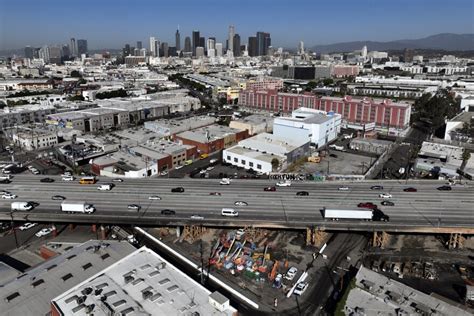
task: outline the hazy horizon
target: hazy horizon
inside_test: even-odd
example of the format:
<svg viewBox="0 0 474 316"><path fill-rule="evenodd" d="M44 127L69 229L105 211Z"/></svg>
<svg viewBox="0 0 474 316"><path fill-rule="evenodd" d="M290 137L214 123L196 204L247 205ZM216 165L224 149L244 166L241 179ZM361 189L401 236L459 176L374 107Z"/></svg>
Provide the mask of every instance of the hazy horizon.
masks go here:
<svg viewBox="0 0 474 316"><path fill-rule="evenodd" d="M28 45L38 47L45 45L68 44L71 37L88 40L89 49L119 49L127 43L134 47L137 41L142 41L143 47L148 48L148 37L153 36L174 46L174 34L179 24L182 47L186 36L190 36L194 29L200 30L202 36L212 36L225 45L229 25L234 25L236 33L240 34L243 44L259 30L271 33L273 47L296 47L301 39L306 47L352 41L380 41L384 42L403 39L416 39L441 33L454 33L459 34L474 33L472 20L473 12L473 4L469 1L455 0L449 2L449 15L446 14L446 1L402 0L389 3L366 0L356 1L345 0L334 3L318 3L307 0L298 0L291 2L276 0L267 0L255 1L245 0L234 3L212 0L203 0L199 2L188 0L170 3L158 3L148 0L133 3L123 0L111 2L101 2L86 0L76 3L67 3L56 0L47 0L42 2L31 0L20 0L13 2L6 2L2 5L0 40L0 50L21 49Z"/></svg>

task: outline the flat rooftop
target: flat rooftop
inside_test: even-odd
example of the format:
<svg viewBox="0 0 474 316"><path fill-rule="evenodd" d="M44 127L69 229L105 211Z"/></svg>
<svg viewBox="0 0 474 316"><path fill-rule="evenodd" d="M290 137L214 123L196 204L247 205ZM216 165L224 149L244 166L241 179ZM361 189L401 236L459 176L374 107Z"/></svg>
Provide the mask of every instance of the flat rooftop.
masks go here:
<svg viewBox="0 0 474 316"><path fill-rule="evenodd" d="M104 315L215 315L233 315L237 311L231 307L222 312L214 308L209 302L210 291L200 285L160 256L146 247L142 247L121 260L113 264L74 287L54 298L52 302L63 315L85 315L89 312L97 316Z"/></svg>
<svg viewBox="0 0 474 316"><path fill-rule="evenodd" d="M234 120L235 121L246 123L255 124L253 125L267 123L268 125L272 125L274 119L270 115L258 114L254 114L240 119Z"/></svg>
<svg viewBox="0 0 474 316"><path fill-rule="evenodd" d="M191 131L187 131L177 134L176 136L194 141L201 143L207 143L210 141L221 139L229 135L235 134L241 132L240 130L220 125L215 124L193 130Z"/></svg>
<svg viewBox="0 0 474 316"><path fill-rule="evenodd" d="M457 315L455 316L473 315L474 310L469 309L459 303L454 302L433 293L429 295L401 283L361 266L356 276L356 288L350 291L346 302L345 313L349 314L359 310L360 315Z"/></svg>
<svg viewBox="0 0 474 316"><path fill-rule="evenodd" d="M297 141L275 136L274 134L262 133L246 139L239 142L238 146L248 148L254 150L258 150L263 153L270 153L283 156L288 153L304 145L310 141L307 139Z"/></svg>
<svg viewBox="0 0 474 316"><path fill-rule="evenodd" d="M472 119L473 121L474 119L474 113L472 112L462 112L453 118L448 121L453 122L459 122L470 123Z"/></svg>
<svg viewBox="0 0 474 316"><path fill-rule="evenodd" d="M271 161L275 158L282 160L286 159L286 157L278 155L273 155L269 153L265 153L247 148L242 147L238 145L232 147L224 150L226 151L224 152L228 152L240 155L244 155L247 157L266 162L271 163Z"/></svg>
<svg viewBox="0 0 474 316"><path fill-rule="evenodd" d="M22 315L46 315L50 310L50 302L53 298L128 255L136 249L127 242L89 240L91 241L76 245L71 245L61 254L56 256L37 266L32 268L24 273L0 284L1 304L2 315L9 315L13 316Z"/></svg>

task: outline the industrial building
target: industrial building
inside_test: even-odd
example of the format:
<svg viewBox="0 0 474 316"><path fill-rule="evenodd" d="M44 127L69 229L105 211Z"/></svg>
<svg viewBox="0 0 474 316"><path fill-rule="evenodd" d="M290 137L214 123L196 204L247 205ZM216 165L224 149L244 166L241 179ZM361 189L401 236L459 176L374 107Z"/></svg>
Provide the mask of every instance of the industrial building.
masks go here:
<svg viewBox="0 0 474 316"><path fill-rule="evenodd" d="M343 311L347 315L361 316L366 315L455 315L459 316L468 315L472 315L474 311L458 303L449 300L434 293L429 295L361 266L356 276L356 287L350 291Z"/></svg>
<svg viewBox="0 0 474 316"><path fill-rule="evenodd" d="M51 316L68 315L84 315L88 314L101 315L135 315L139 314L154 315L203 315L226 316L237 316L237 310L230 306L229 301L221 294L217 292L212 293L182 272L160 256L146 247L142 247L121 260L88 278L76 286L64 292L51 300Z"/></svg>
<svg viewBox="0 0 474 316"><path fill-rule="evenodd" d="M48 128L42 125L36 125L22 125L12 128L4 130L4 134L11 139L14 144L20 148L27 151L40 150L46 148L51 148L58 144L58 134L54 129Z"/></svg>
<svg viewBox="0 0 474 316"><path fill-rule="evenodd" d="M199 128L214 124L217 120L213 117L207 116L195 116L190 118L170 119L160 119L153 121L148 121L144 123L144 128L148 130L152 131L160 138L165 137L169 137L173 138L175 134L181 133L182 132Z"/></svg>
<svg viewBox="0 0 474 316"><path fill-rule="evenodd" d="M2 298L1 309L1 314L13 316L20 315L47 315L51 310L51 300L55 297L66 291L132 253L136 249L127 242L92 240L81 244L71 244L63 245L54 243L41 247L41 255L48 260L22 273L6 265L1 266L3 275L10 275L10 278L2 279L0 285Z"/></svg>
<svg viewBox="0 0 474 316"><path fill-rule="evenodd" d="M277 117L274 119L273 130L274 135L278 137L282 137L296 141L301 140L309 140L317 148L321 147L337 138L338 133L340 132L341 121L341 115L333 112L326 113L326 112L303 107L302 107L292 112L292 117Z"/></svg>
<svg viewBox="0 0 474 316"><path fill-rule="evenodd" d="M238 118L234 119L230 122L229 127L234 128L240 130L247 130L250 136L265 132L271 133L273 129L273 123L274 119L270 115L256 114L252 114L254 115L247 116L243 118Z"/></svg>
<svg viewBox="0 0 474 316"><path fill-rule="evenodd" d="M205 127L183 132L175 135L175 140L183 144L195 146L197 147L199 153L204 154L213 153L232 146L236 144L240 141L248 137L248 132L245 130L240 130L221 125L214 124Z"/></svg>
<svg viewBox="0 0 474 316"><path fill-rule="evenodd" d="M310 146L309 138L306 138L298 140L286 138L266 133L262 133L241 141L238 144L223 151L223 161L230 164L247 169L251 169L260 172L268 174L276 169L281 169L285 166L294 162L298 159L309 154ZM274 168L272 162L275 158L278 162L278 168Z"/></svg>

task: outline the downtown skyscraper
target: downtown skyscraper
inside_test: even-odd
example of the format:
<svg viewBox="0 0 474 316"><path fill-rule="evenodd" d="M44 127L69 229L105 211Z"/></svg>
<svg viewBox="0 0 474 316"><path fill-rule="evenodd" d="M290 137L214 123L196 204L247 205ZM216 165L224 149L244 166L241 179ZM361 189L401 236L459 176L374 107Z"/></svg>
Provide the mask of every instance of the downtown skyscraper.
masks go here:
<svg viewBox="0 0 474 316"><path fill-rule="evenodd" d="M198 30L194 30L192 33L192 52L194 57L196 54L196 47L200 46L199 45L200 39L200 32Z"/></svg>
<svg viewBox="0 0 474 316"><path fill-rule="evenodd" d="M234 51L234 42L235 28L232 24L231 26L230 24L228 34L227 46L227 50Z"/></svg>
<svg viewBox="0 0 474 316"><path fill-rule="evenodd" d="M181 42L180 38L179 25L177 31L176 29L175 38L175 43L176 51L180 51L181 49Z"/></svg>

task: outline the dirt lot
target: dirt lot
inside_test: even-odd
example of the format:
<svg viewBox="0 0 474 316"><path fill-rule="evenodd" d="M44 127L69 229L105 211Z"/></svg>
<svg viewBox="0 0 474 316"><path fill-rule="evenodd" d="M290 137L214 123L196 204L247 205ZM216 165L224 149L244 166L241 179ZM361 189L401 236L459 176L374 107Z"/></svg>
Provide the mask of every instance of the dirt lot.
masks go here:
<svg viewBox="0 0 474 316"><path fill-rule="evenodd" d="M300 173L320 173L325 175L330 174L360 175L364 174L375 160L376 158L345 152L331 150L329 155L325 156L320 163L311 163L307 162L303 164L297 172Z"/></svg>

